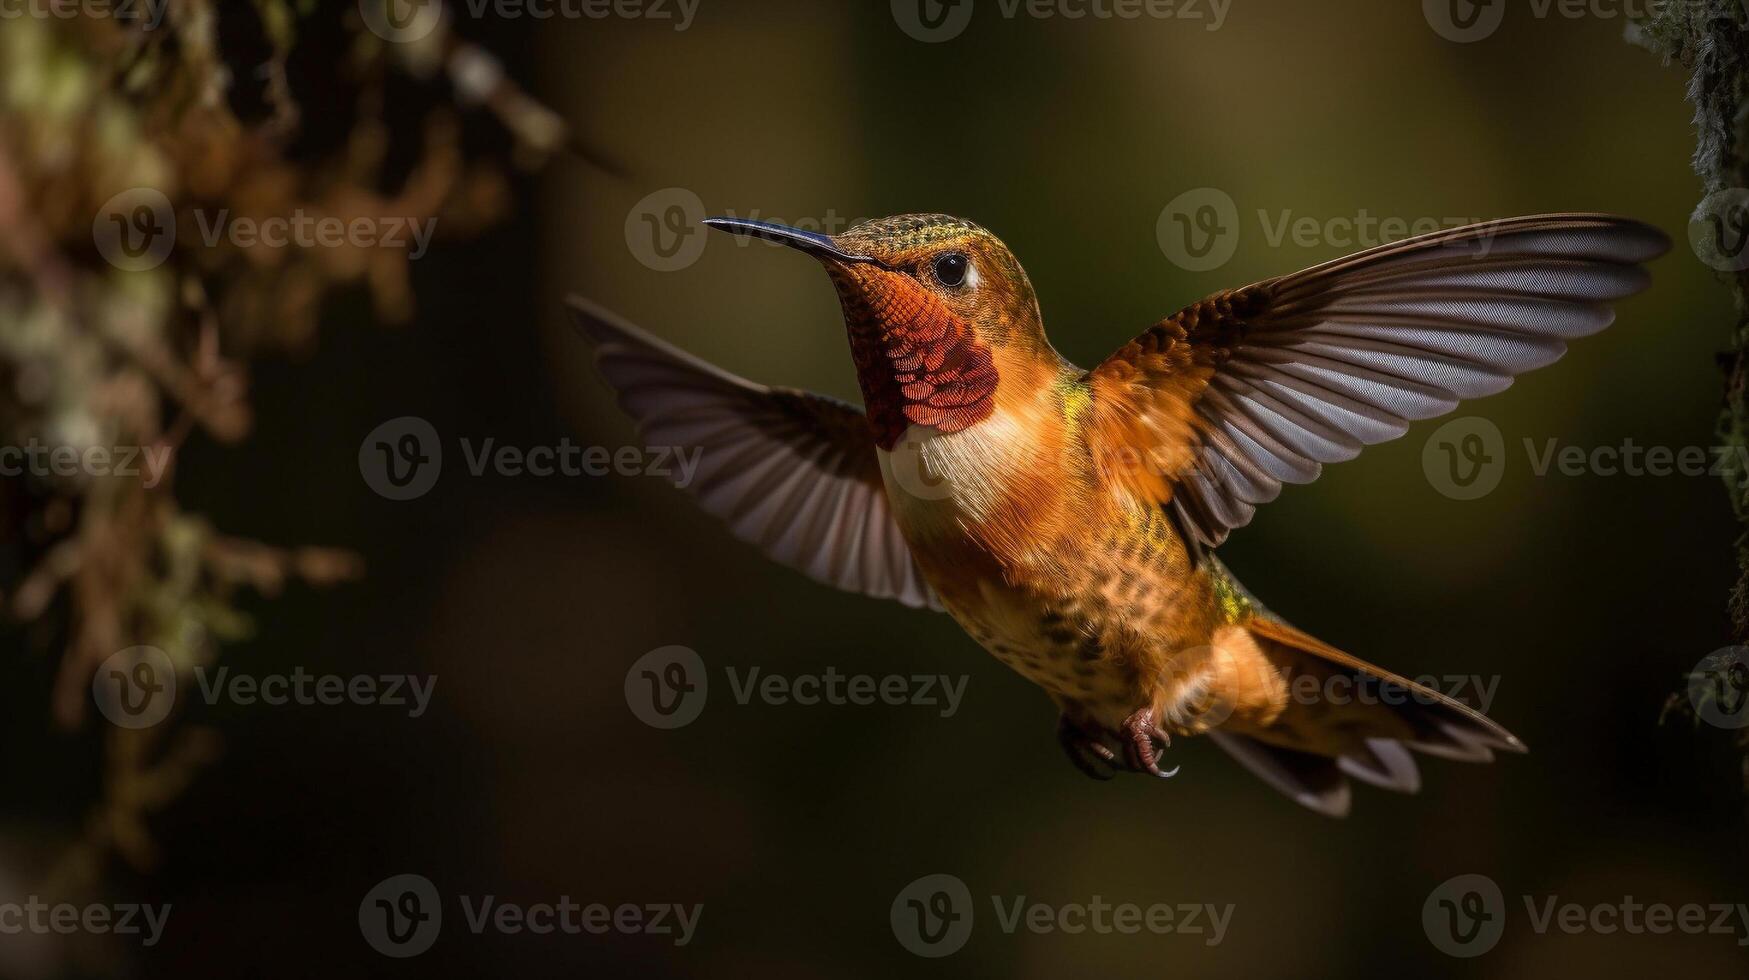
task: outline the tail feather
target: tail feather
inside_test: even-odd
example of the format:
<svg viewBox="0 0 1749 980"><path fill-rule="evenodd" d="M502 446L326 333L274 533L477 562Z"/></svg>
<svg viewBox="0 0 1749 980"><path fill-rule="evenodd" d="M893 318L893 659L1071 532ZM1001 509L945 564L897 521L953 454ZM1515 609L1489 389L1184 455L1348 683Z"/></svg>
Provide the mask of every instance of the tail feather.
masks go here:
<svg viewBox="0 0 1749 980"><path fill-rule="evenodd" d="M1414 793L1420 789L1420 772L1409 750L1456 761L1490 762L1496 752L1525 752L1524 743L1475 708L1332 647L1264 613L1244 626L1271 664L1293 689L1297 679L1315 677L1320 697L1293 696L1269 725L1231 725L1212 734L1216 742L1254 773L1306 807L1331 816L1344 816L1349 808L1350 777L1391 792ZM1329 692L1355 692L1361 682L1377 685L1373 692L1390 691L1393 697L1324 697Z"/></svg>
<svg viewBox="0 0 1749 980"><path fill-rule="evenodd" d="M1216 730L1209 733L1210 738L1246 768L1276 789L1307 808L1331 817L1342 818L1348 814L1351 804L1351 789L1335 761L1327 757L1272 745L1243 734Z"/></svg>
<svg viewBox="0 0 1749 980"><path fill-rule="evenodd" d="M1442 719L1428 720L1426 731L1421 737L1408 743L1414 750L1436 757L1463 762L1489 763L1493 761L1495 748L1518 752L1525 751L1521 743L1514 745L1502 745L1488 733L1466 728Z"/></svg>
<svg viewBox="0 0 1749 980"><path fill-rule="evenodd" d="M1420 786L1420 774L1414 759L1402 743L1382 738L1368 738L1362 747L1337 759L1339 769L1348 775L1381 789L1409 794L1418 793Z"/></svg>

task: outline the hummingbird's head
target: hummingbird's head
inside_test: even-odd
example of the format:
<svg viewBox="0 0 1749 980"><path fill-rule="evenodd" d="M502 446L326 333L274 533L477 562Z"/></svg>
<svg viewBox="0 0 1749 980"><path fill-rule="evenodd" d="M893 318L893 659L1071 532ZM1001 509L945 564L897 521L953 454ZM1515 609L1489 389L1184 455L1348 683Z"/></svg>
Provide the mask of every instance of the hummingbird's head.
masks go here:
<svg viewBox="0 0 1749 980"><path fill-rule="evenodd" d="M836 236L743 219L715 218L705 221L711 227L777 242L813 255L824 264L838 292L867 411L879 445L889 450L912 424L954 433L979 423L995 411L999 386L1028 389L1061 362L1044 337L1038 305L1030 281L1005 244L971 221L944 215L912 214L863 222Z"/></svg>

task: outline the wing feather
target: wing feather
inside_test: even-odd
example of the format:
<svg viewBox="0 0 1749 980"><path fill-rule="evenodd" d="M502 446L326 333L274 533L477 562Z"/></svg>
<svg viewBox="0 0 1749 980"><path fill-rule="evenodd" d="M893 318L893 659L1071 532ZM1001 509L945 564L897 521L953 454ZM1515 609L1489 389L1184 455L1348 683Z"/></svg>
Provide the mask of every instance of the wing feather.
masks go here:
<svg viewBox="0 0 1749 980"><path fill-rule="evenodd" d="M896 600L913 607L942 608L915 563L891 513L866 416L853 407L819 395L755 384L715 367L644 332L590 301L574 298L569 303L577 327L596 348L596 365L648 443L697 453L699 462L689 489L704 509L723 520L737 537L757 545L771 558L840 589Z"/></svg>
<svg viewBox="0 0 1749 980"><path fill-rule="evenodd" d="M1461 400L1502 392L1518 375L1555 361L1570 341L1606 329L1615 315L1608 304L1642 290L1650 280L1642 264L1668 249L1668 238L1648 225L1608 215L1564 214L1510 219L1436 233L1366 251L1290 275L1210 297L1162 321L1084 376L1094 396L1093 448L1102 458L1142 458L1155 463L1148 471L1116 474L1136 497L1171 507L1204 546L1217 546L1287 483L1311 483L1328 463L1354 458L1363 447L1400 437L1413 422L1449 413Z"/></svg>

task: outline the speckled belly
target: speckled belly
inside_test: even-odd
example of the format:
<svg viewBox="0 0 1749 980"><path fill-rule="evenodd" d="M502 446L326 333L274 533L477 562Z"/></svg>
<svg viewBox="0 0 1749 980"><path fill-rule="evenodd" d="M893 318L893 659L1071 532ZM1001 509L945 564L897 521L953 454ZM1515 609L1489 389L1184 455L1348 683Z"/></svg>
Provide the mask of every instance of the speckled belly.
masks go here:
<svg viewBox="0 0 1749 980"><path fill-rule="evenodd" d="M1027 591L981 582L975 594L947 600L950 613L975 640L999 660L1045 690L1060 703L1125 706L1122 715L1134 710L1137 695L1136 658L1123 649L1112 650L1100 637L1104 631L1060 608L1063 604Z"/></svg>
<svg viewBox="0 0 1749 980"><path fill-rule="evenodd" d="M895 516L924 574L960 625L995 657L1046 690L1067 713L1114 729L1135 710L1158 701L1175 656L1207 644L1215 624L1216 606L1206 577L1191 566L1186 548L1160 507L1124 505L1099 495L1076 497L1074 508L1031 508L986 481L964 475L971 461L992 450L971 438L971 432L923 440L924 466L905 457L905 444L880 458ZM922 472L946 475L931 483L917 477ZM959 447L960 454L938 454L944 446Z"/></svg>

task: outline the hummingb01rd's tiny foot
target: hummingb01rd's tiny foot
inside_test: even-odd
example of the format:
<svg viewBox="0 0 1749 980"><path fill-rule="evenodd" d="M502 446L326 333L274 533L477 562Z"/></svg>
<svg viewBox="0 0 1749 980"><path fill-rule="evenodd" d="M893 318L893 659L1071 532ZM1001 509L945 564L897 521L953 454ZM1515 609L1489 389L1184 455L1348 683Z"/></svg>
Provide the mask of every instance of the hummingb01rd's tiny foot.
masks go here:
<svg viewBox="0 0 1749 980"><path fill-rule="evenodd" d="M988 231L964 219L922 213L870 221L833 237L745 219L709 219L712 228L784 243L821 261L838 293L864 408L805 392L757 385L697 359L580 298L571 303L579 329L596 346L598 367L648 441L701 453L693 490L702 506L773 558L831 586L946 612L994 656L1045 690L1060 710L1058 738L1074 766L1099 779L1123 769L1158 775L1172 736L1208 735L1242 764L1302 805L1336 817L1350 809L1350 778L1399 792L1416 792L1420 773L1410 751L1465 761L1490 761L1494 751L1525 751L1518 739L1475 709L1311 637L1266 610L1216 558L1215 549L1287 483L1310 483L1322 469L1471 399L1495 393L1613 321L1609 304L1647 286L1643 264L1668 249L1666 236L1644 223L1593 213L1507 219L1407 240L1208 297L1154 324L1090 371L1073 366L1050 346L1031 284L1014 255ZM1404 697L1331 697L1358 684L1389 685Z"/></svg>

